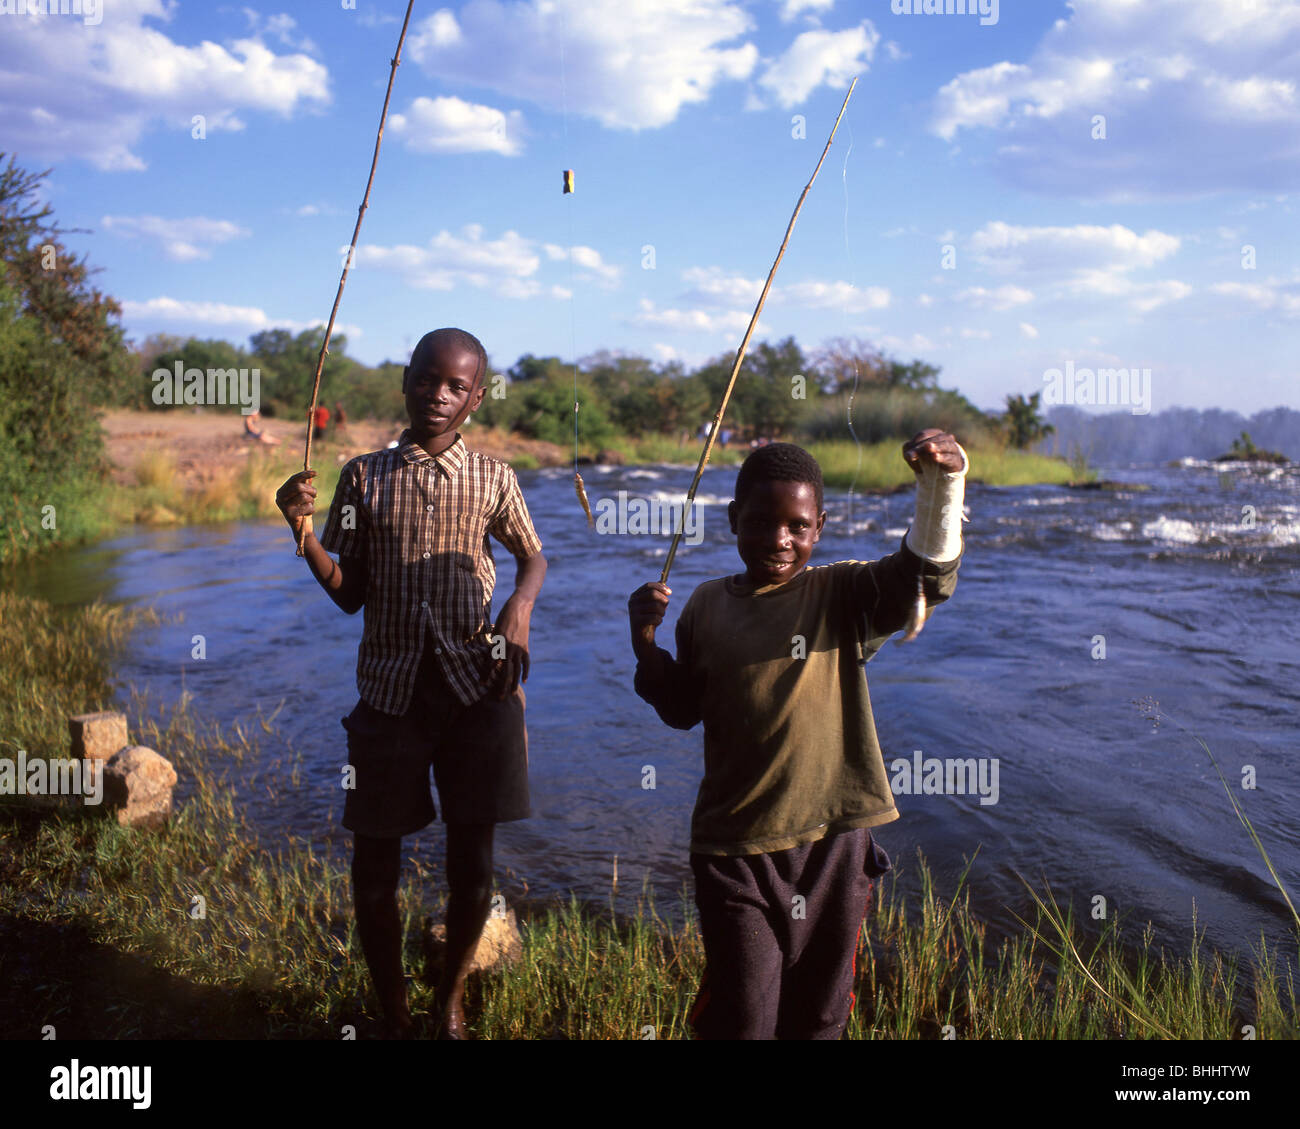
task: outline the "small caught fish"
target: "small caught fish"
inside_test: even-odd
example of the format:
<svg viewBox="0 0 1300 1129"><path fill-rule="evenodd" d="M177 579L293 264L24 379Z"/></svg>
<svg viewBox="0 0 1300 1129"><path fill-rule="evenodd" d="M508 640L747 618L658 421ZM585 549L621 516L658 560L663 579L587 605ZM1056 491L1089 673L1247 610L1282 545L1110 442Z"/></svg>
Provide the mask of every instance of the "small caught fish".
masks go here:
<svg viewBox="0 0 1300 1129"><path fill-rule="evenodd" d="M575 470L574 480L576 493L587 519L589 527L594 527L594 518L580 473Z"/></svg>
<svg viewBox="0 0 1300 1129"><path fill-rule="evenodd" d="M895 643L904 643L914 640L920 633L925 621L927 610L927 604L925 596L922 577L918 574L917 581L917 593L902 637L895 639Z"/></svg>

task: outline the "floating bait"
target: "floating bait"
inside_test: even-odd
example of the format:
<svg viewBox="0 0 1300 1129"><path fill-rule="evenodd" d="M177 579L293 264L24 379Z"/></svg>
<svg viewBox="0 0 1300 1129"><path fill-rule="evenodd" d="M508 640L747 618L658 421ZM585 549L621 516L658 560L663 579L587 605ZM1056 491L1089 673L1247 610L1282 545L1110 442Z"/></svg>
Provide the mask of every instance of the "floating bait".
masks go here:
<svg viewBox="0 0 1300 1129"><path fill-rule="evenodd" d="M587 519L589 527L594 527L594 518L580 473L575 470L574 480L576 493Z"/></svg>
<svg viewBox="0 0 1300 1129"><path fill-rule="evenodd" d="M925 621L927 610L927 604L925 596L922 577L918 574L917 581L917 594L902 637L895 640L896 643L902 643L914 640L920 633Z"/></svg>

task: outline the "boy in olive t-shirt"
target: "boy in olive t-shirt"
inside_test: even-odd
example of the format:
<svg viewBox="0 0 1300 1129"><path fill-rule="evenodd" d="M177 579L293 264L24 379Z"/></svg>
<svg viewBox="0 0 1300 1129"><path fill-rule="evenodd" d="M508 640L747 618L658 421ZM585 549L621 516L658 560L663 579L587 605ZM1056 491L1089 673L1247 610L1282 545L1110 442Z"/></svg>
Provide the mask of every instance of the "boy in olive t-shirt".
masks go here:
<svg viewBox="0 0 1300 1129"><path fill-rule="evenodd" d="M707 966L691 1019L702 1038L840 1038L853 1004L854 957L874 878L891 865L868 828L897 819L861 665L916 614L919 585L927 608L945 601L955 590L966 457L954 437L931 428L904 446L903 454L918 476L917 518L898 552L879 560L804 568L825 523L821 469L810 454L790 444L772 444L752 452L742 467L728 515L746 573L704 583L692 594L678 621L676 659L653 641L672 592L661 583L642 585L628 601L633 644L638 661L634 687L668 725L686 730L704 721L705 769L692 821L691 856Z"/></svg>

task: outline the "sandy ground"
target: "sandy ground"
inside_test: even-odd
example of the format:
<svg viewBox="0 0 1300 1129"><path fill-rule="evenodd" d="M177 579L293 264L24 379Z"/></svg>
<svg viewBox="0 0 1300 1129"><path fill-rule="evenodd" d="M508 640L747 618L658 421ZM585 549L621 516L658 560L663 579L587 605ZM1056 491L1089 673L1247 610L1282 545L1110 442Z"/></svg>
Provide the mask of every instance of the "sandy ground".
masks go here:
<svg viewBox="0 0 1300 1129"><path fill-rule="evenodd" d="M134 484L134 467L144 453L161 450L171 455L179 472L190 483L201 482L217 471L239 464L260 447L285 453L300 464L306 430L301 422L283 419L262 419L264 433L281 441L274 448L244 437L244 417L234 412L171 410L167 411L111 411L101 417L115 484ZM340 464L359 454L383 448L400 434L405 424L361 420L349 422L341 434L331 422L326 438L313 444L313 462L318 464L327 459ZM533 456L541 466L560 465L566 461L566 452L556 445L484 429L472 423L461 431L468 447L507 461L522 453Z"/></svg>

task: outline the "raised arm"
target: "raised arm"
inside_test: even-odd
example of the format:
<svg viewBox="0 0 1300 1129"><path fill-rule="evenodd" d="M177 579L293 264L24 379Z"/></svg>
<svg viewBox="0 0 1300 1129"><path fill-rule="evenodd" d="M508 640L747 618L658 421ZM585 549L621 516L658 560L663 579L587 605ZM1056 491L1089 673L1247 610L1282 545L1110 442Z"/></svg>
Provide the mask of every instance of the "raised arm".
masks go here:
<svg viewBox="0 0 1300 1129"><path fill-rule="evenodd" d="M917 474L916 515L899 551L864 568L858 579L859 600L867 620L867 652L872 653L892 634L906 627L916 601L918 577L928 610L948 599L955 589L962 547L961 530L965 477L970 462L954 437L934 428L919 433L903 447L903 457Z"/></svg>

